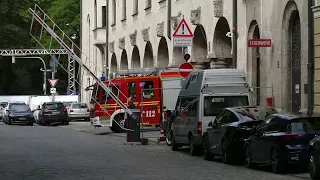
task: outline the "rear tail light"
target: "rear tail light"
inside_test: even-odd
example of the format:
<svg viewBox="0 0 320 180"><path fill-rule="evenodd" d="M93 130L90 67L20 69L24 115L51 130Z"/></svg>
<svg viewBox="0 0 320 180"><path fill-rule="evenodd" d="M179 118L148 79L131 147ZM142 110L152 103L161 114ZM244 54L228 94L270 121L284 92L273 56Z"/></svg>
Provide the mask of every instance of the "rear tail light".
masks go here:
<svg viewBox="0 0 320 180"><path fill-rule="evenodd" d="M281 135L281 139L285 141L291 140L296 137L302 136L303 135L291 134L287 134L282 136Z"/></svg>
<svg viewBox="0 0 320 180"><path fill-rule="evenodd" d="M88 107L87 112L90 112L90 109Z"/></svg>
<svg viewBox="0 0 320 180"><path fill-rule="evenodd" d="M74 110L72 109L70 109L70 112L74 112Z"/></svg>
<svg viewBox="0 0 320 180"><path fill-rule="evenodd" d="M202 123L200 122L198 122L197 127L197 133L198 135L202 135Z"/></svg>

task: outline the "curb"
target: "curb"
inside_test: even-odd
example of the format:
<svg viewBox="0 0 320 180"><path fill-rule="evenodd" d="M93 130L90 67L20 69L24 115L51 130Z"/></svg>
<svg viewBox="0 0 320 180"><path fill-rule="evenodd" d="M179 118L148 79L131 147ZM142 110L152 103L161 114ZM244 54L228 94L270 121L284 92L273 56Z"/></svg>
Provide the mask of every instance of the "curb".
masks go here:
<svg viewBox="0 0 320 180"><path fill-rule="evenodd" d="M119 134L113 133L98 133L98 134L89 130L74 128L67 127L61 126L57 126L57 127L65 129L69 129L80 132L84 132L93 134L98 135L104 135L108 134L107 135L119 137L126 138L126 135ZM147 138L148 140L148 145L165 145L165 142L161 141L160 141L156 138ZM141 143L140 142L136 143L130 142L124 142L125 145L141 145Z"/></svg>

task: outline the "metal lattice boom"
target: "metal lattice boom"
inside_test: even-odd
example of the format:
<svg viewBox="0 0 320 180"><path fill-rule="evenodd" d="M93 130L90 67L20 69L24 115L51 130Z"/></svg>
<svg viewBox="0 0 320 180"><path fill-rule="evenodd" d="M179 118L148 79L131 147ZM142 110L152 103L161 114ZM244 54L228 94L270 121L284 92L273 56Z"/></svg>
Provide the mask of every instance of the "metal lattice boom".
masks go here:
<svg viewBox="0 0 320 180"><path fill-rule="evenodd" d="M42 55L59 54L68 54L68 51L64 49L3 49L1 50L0 48L0 56L20 56L37 55Z"/></svg>

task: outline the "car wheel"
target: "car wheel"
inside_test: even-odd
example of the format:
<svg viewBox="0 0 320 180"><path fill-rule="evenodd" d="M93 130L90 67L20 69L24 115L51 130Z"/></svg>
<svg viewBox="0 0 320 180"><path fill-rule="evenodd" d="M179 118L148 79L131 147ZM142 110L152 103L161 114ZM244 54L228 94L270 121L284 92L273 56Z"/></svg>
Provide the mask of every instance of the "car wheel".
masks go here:
<svg viewBox="0 0 320 180"><path fill-rule="evenodd" d="M229 151L228 145L225 139L224 141L223 139L221 148L222 152L222 160L224 164L229 164L231 163L231 159Z"/></svg>
<svg viewBox="0 0 320 180"><path fill-rule="evenodd" d="M210 152L209 147L209 140L207 135L205 135L203 141L202 147L203 151L203 156L205 160L209 160L210 161L214 159L214 157L212 153Z"/></svg>
<svg viewBox="0 0 320 180"><path fill-rule="evenodd" d="M318 163L316 153L313 151L311 151L309 158L309 173L311 178L314 179L320 179L320 167Z"/></svg>
<svg viewBox="0 0 320 180"><path fill-rule="evenodd" d="M34 121L28 123L29 126L33 126L34 123L32 122Z"/></svg>
<svg viewBox="0 0 320 180"><path fill-rule="evenodd" d="M251 150L248 144L247 146L246 144L245 149L245 166L248 168L252 168L254 167L254 163L252 163L251 152Z"/></svg>
<svg viewBox="0 0 320 180"><path fill-rule="evenodd" d="M171 144L171 148L173 151L177 151L179 147L179 146L176 142L174 133L172 133L172 139Z"/></svg>
<svg viewBox="0 0 320 180"><path fill-rule="evenodd" d="M170 129L166 135L166 144L169 146L171 146L172 142L172 132Z"/></svg>
<svg viewBox="0 0 320 180"><path fill-rule="evenodd" d="M280 157L276 149L274 149L272 150L271 159L271 166L274 173L283 173L285 168L285 164L283 160Z"/></svg>

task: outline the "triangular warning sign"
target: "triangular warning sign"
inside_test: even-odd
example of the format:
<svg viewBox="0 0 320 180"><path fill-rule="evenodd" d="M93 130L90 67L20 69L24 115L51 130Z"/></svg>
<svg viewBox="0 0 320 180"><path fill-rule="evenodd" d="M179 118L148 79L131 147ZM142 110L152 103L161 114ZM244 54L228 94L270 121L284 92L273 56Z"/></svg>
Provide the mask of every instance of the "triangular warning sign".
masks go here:
<svg viewBox="0 0 320 180"><path fill-rule="evenodd" d="M51 87L55 87L58 81L58 79L48 79L49 83L51 86Z"/></svg>
<svg viewBox="0 0 320 180"><path fill-rule="evenodd" d="M186 38L188 37L192 38L193 36L193 34L190 29L187 23L184 18L180 21L180 22L173 34L173 37L179 37L183 38L182 37Z"/></svg>

